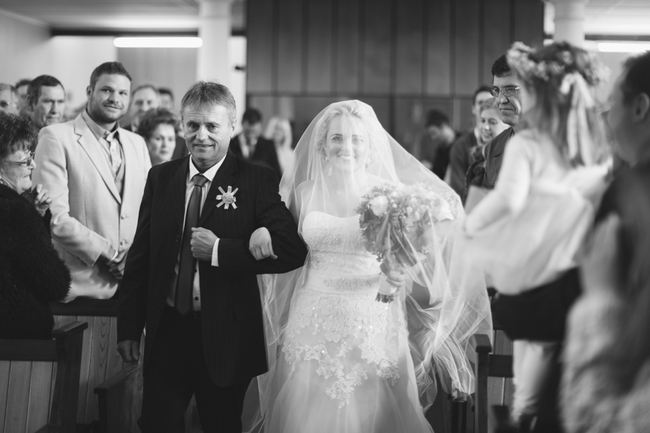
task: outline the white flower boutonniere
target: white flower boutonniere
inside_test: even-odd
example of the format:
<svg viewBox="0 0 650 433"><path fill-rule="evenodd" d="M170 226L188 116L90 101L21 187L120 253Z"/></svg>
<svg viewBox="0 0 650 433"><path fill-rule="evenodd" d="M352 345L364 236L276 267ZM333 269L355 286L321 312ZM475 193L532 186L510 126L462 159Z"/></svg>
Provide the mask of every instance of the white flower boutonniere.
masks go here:
<svg viewBox="0 0 650 433"><path fill-rule="evenodd" d="M216 206L219 207L223 206L227 211L231 205L233 209L237 209L236 200L235 194L238 192L238 188L232 189L232 186L228 185L226 191L219 185L218 190L222 193L215 196L219 201Z"/></svg>

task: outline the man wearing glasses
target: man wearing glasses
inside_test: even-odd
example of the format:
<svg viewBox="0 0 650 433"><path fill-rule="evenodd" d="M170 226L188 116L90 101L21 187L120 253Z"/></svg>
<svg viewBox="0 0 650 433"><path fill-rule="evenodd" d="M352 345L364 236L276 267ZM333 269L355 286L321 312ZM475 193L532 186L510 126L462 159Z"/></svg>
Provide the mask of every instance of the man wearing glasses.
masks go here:
<svg viewBox="0 0 650 433"><path fill-rule="evenodd" d="M499 111L503 122L511 126L492 140L485 148L485 161L477 163L468 170L468 184L491 190L496 183L501 166L506 144L514 134L521 114L520 85L517 78L507 63L506 56L502 55L492 64L493 85L490 90L491 95L497 99ZM468 200L471 208L476 201L468 196Z"/></svg>

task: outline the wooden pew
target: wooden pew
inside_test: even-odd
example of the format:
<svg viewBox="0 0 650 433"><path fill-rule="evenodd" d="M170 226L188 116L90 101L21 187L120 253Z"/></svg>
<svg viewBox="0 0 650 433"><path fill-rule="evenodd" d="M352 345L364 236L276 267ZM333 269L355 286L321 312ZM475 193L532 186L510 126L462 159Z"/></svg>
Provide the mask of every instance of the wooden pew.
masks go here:
<svg viewBox="0 0 650 433"><path fill-rule="evenodd" d="M100 433L140 433L137 422L141 413L142 401L142 372L140 364L123 370L95 388L97 396L99 412L99 418L96 431Z"/></svg>
<svg viewBox="0 0 650 433"><path fill-rule="evenodd" d="M81 359L77 419L78 424L91 424L97 421L99 417L97 398L95 392L95 387L121 372L124 366L117 351L117 325L118 303L117 299L100 300L84 298L79 298L69 303L52 303L51 308L55 318L55 324L60 325L73 321L88 322L88 330L84 335L84 350Z"/></svg>
<svg viewBox="0 0 650 433"><path fill-rule="evenodd" d="M488 386L488 380L490 377L499 378L513 378L512 365L512 355L492 354L493 348L487 335L477 334L474 337L478 361L475 367L476 382L475 405L475 433L485 433L492 431L491 427L495 427L489 422L488 409L493 405L503 406L503 402L491 400L489 395Z"/></svg>
<svg viewBox="0 0 650 433"><path fill-rule="evenodd" d="M37 432L55 432L74 433L76 429L77 407L76 402L79 391L79 375L84 331L87 327L87 323L73 322L53 329L52 339L0 339L0 401L5 401L0 406L0 431L15 433L25 432L30 433L46 421L48 423ZM42 375L43 372L53 374L55 378L52 390L50 386L48 374ZM45 407L45 410L31 410L38 407Z"/></svg>

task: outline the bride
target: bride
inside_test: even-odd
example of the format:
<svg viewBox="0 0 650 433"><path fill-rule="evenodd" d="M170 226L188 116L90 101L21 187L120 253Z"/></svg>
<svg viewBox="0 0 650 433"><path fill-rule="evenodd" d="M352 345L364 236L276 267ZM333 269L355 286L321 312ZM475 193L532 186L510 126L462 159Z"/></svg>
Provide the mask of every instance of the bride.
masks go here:
<svg viewBox="0 0 650 433"><path fill-rule="evenodd" d="M489 334L491 323L490 311L482 275L472 269L459 248L454 249L453 234L462 223L463 213L459 198L449 187L402 149L381 126L372 108L357 100L332 103L314 118L296 147L296 162L290 179L291 191L285 201L299 224L299 231L310 249L305 267L292 273L266 278L263 290L270 371L258 379L260 398L260 419L266 433L432 432L423 412L435 398L435 377L441 378L443 387L452 394L471 394L474 386L472 371L467 358L469 337L476 332ZM386 270L364 246L357 211L362 196L369 188L386 182L404 184L422 183L434 190L450 211L450 221L436 224L427 234L435 248L405 272ZM378 302L376 298L379 288L399 286L394 302ZM417 275L418 285L406 275Z"/></svg>

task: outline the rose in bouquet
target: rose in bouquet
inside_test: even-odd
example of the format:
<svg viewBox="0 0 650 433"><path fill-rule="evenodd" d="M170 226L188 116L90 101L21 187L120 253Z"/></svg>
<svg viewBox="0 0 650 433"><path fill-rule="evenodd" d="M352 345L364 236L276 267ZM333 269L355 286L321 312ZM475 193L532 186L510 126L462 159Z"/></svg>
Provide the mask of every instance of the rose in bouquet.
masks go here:
<svg viewBox="0 0 650 433"><path fill-rule="evenodd" d="M381 184L370 189L362 198L358 210L360 217L360 226L366 249L377 257L383 272L388 275L392 271L402 272L406 269L422 263L432 248L430 233L435 222L454 219L450 204L442 197L423 184L404 185L400 184ZM388 287L380 286L376 300L383 302L392 302L398 288L389 285Z"/></svg>

